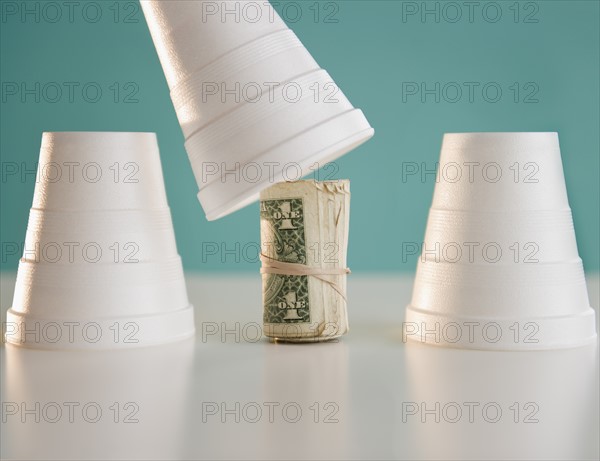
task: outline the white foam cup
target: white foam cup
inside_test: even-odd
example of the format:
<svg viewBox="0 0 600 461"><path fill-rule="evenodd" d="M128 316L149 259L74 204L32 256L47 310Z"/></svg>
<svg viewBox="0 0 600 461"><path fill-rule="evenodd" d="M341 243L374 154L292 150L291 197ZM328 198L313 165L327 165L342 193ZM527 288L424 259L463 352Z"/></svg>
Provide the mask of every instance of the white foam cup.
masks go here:
<svg viewBox="0 0 600 461"><path fill-rule="evenodd" d="M583 267L577 248L571 213L568 203L557 133L463 133L444 136L433 201L418 264L412 299L403 325L405 338L436 345L481 349L523 350L574 347L594 341L596 337L595 314L589 303Z"/></svg>
<svg viewBox="0 0 600 461"><path fill-rule="evenodd" d="M33 209L96 211L103 210L162 209L168 207L164 188L157 140L155 133L99 132L47 132L43 134L36 179L36 184L33 202Z"/></svg>
<svg viewBox="0 0 600 461"><path fill-rule="evenodd" d="M200 190L198 196L208 220L218 219L237 210L258 199L259 192L273 183L285 179L284 166L291 164L298 169L298 179L355 148L373 136L374 132L362 112L354 108L330 76L322 70L294 33L288 28L268 2L240 0L226 2L142 0L141 4L171 91L171 96L185 139L185 144ZM260 167L259 176L245 177L244 169Z"/></svg>
<svg viewBox="0 0 600 461"><path fill-rule="evenodd" d="M20 262L12 307L7 311L6 342L33 348L55 349L68 348L82 349L125 348L165 343L191 336L194 332L193 308L188 301L181 260L178 254L163 182L157 141L154 133L44 133L37 179L22 258ZM76 167L93 162L100 179L94 182L78 174ZM43 167L52 163L64 174L56 177L39 174ZM135 176L116 176L123 165L134 165Z"/></svg>

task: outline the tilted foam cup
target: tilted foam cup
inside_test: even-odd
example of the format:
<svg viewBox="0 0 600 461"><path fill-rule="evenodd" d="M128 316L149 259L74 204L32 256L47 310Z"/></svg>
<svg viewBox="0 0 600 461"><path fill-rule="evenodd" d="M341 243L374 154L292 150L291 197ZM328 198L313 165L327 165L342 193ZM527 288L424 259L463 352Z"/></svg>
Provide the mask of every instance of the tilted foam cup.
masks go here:
<svg viewBox="0 0 600 461"><path fill-rule="evenodd" d="M349 152L373 136L374 132L361 111L353 107L330 76L321 69L297 37L285 24L269 3L238 0L227 2L142 0L141 4L171 91L171 95L185 139L185 144L200 190L198 197L209 221L218 219L256 201L261 190L276 182L300 178ZM292 177L285 174L288 167L297 170Z"/></svg>

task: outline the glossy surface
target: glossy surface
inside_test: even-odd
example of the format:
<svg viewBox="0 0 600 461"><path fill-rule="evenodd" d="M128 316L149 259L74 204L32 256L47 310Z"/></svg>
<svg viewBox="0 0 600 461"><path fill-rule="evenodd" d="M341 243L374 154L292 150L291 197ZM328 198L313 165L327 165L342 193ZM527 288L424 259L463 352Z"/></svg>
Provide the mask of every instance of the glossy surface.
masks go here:
<svg viewBox="0 0 600 461"><path fill-rule="evenodd" d="M302 345L272 344L257 338L261 322L261 285L259 275L248 277L188 277L189 300L196 306L197 338L168 346L113 352L44 352L3 345L0 349L2 368L2 457L22 459L291 459L589 459L598 457L598 344L574 349L537 352L485 352L443 348L402 341L403 310L410 298L412 279L407 277L366 277L355 273L348 278L350 333L338 342ZM3 311L10 305L14 276L2 275L1 303ZM593 307L598 307L598 277L587 281Z"/></svg>

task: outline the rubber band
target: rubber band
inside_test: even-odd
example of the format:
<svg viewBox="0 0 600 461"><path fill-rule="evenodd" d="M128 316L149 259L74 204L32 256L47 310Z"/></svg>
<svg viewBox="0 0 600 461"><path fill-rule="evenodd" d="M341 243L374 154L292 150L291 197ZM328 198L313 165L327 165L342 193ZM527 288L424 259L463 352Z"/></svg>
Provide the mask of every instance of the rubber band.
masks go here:
<svg viewBox="0 0 600 461"><path fill-rule="evenodd" d="M302 264L283 262L269 257L261 253L260 257L262 265L260 272L263 274L269 274L295 276L311 276L328 284L333 289L347 302L346 297L337 281L326 278L326 276L344 276L351 273L350 268L330 268L312 267Z"/></svg>

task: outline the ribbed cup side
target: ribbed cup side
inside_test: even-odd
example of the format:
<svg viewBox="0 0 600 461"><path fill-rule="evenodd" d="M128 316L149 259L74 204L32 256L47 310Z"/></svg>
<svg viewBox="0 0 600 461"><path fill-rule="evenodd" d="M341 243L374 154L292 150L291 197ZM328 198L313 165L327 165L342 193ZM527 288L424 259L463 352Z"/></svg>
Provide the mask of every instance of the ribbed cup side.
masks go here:
<svg viewBox="0 0 600 461"><path fill-rule="evenodd" d="M173 1L141 0L141 5L170 88L173 88L192 74L235 49L256 39L280 30L288 28L268 2L252 2L245 0L221 2L177 0ZM226 14L227 9L232 13Z"/></svg>
<svg viewBox="0 0 600 461"><path fill-rule="evenodd" d="M298 165L302 177L310 173L307 163L332 161L369 139L374 134L364 115L353 107L326 72L322 70L294 33L290 31L268 2L234 1L228 2L176 1L145 0L141 2L170 89L171 95L186 142L186 147L200 190L199 199L209 220L218 219L256 200L260 191L281 178L282 163ZM227 179L215 180L214 176L205 174L209 170L230 171L276 156L275 165L258 165L260 177ZM302 155L298 150L298 143L305 145ZM330 131L323 137L320 128Z"/></svg>
<svg viewBox="0 0 600 461"><path fill-rule="evenodd" d="M53 181L43 177L37 182L24 247L23 257L20 262L12 307L8 315L15 322L22 323L17 332L38 325L46 325L53 320L99 322L106 330L114 319L138 320L149 329L139 335L151 344L191 334L193 330L193 314L189 305L181 260L177 251L170 212L166 199L157 141L155 133L127 133L73 132L69 133L44 133L40 156L40 168L47 164L59 164L63 169L94 163L101 173L101 180L95 181L67 174ZM18 344L24 339L15 333L10 340ZM44 345L33 341L32 347L59 347L51 344ZM162 321L171 328L163 331L159 326ZM118 347L109 342L101 347ZM71 343L60 346L77 347Z"/></svg>
<svg viewBox="0 0 600 461"><path fill-rule="evenodd" d="M432 208L437 209L490 212L490 211L545 210L564 210L569 209L557 133L467 133L463 134L445 134L440 157Z"/></svg>
<svg viewBox="0 0 600 461"><path fill-rule="evenodd" d="M43 134L33 202L33 208L49 210L64 211L114 210L119 209L159 209L168 207L164 186L156 135L152 133L84 132L48 132Z"/></svg>
<svg viewBox="0 0 600 461"><path fill-rule="evenodd" d="M463 133L445 135L439 164L434 196L416 275L412 299L407 311L407 321L425 328L417 334L419 340L452 346L454 342L428 338L424 331L462 322L475 322L479 324L494 322L505 340L515 326L528 321L540 331L535 344L491 343L482 339L471 343L460 343L460 347L488 349L541 349L582 344L594 337L593 312L590 308L582 262L578 254L572 217L567 198L557 133Z"/></svg>

